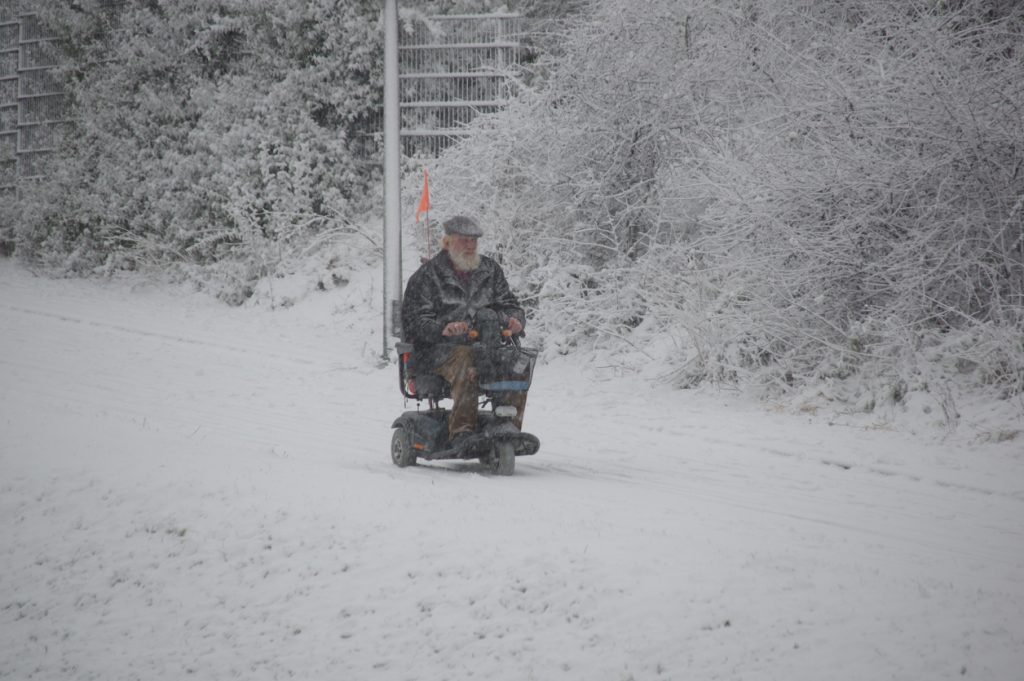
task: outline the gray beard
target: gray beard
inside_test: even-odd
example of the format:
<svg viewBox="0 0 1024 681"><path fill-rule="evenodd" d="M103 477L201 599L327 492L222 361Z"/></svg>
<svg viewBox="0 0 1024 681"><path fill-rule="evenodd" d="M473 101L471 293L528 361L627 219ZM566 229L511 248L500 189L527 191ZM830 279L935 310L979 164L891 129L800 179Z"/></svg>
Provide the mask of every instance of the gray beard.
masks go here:
<svg viewBox="0 0 1024 681"><path fill-rule="evenodd" d="M479 252L469 256L454 253L450 249L448 253L454 266L458 271L465 272L470 272L475 270L479 267L481 258Z"/></svg>

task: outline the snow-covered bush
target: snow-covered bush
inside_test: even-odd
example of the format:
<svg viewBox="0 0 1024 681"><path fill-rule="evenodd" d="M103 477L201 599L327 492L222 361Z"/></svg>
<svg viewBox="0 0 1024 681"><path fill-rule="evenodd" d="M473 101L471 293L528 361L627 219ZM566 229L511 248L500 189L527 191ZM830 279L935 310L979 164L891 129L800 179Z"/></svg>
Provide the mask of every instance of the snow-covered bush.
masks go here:
<svg viewBox="0 0 1024 681"><path fill-rule="evenodd" d="M372 204L377 172L358 155L359 131L380 103L380 56L379 6L372 0L339 3L329 0L213 0L128 3L110 10L95 0L72 3L41 0L37 8L43 20L60 34L68 59L65 71L75 114L75 128L44 182L23 186L13 217L19 254L66 270L81 271L169 263L200 271L231 300L243 299L258 277L273 272L279 263L323 233L351 234L353 221Z"/></svg>
<svg viewBox="0 0 1024 681"><path fill-rule="evenodd" d="M1022 216L1016 206L1024 192L1024 179L1019 172L1024 155L1016 140L1024 133L1024 69L1011 55L1022 48L1022 14L987 24L965 23L969 16L894 3L865 5L860 12L839 14L783 11L749 20L758 30L750 33L737 23L753 55L744 90L755 91L759 120L749 135L733 126L733 141L724 152L705 156L704 177L713 186L728 187L735 199L716 198L704 215L707 250L745 293L727 324L739 334L752 317L769 341L764 351L780 358L779 368L803 378L817 376L826 367L876 361L887 362L913 329L955 330L991 323L1020 327L1022 323ZM886 319L886 333L858 339L855 329L869 319ZM793 25L808 17L817 28L795 42ZM722 244L714 233L733 233L736 241ZM732 106L744 106L744 97L737 97Z"/></svg>
<svg viewBox="0 0 1024 681"><path fill-rule="evenodd" d="M559 337L559 347L615 343L626 350L660 332L678 339L666 370L681 383L739 379L784 389L810 381L868 374L900 376L922 358L921 337L975 338L974 364L1000 369L975 373L976 380L1014 394L1024 386L1024 350L1018 341L1024 321L1024 6L999 0L823 3L809 0L707 2L604 0L593 16L566 37L565 54L547 83L507 110L479 122L469 143L454 149L431 171L438 205L476 212L491 224L503 255L521 275L520 287L538 304L534 324Z"/></svg>

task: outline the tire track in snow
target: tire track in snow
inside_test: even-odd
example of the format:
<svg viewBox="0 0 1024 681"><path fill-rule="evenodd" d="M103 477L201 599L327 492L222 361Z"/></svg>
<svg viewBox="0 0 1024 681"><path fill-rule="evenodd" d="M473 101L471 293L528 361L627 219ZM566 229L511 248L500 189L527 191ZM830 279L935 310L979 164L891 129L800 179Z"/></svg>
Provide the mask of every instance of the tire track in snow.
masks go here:
<svg viewBox="0 0 1024 681"><path fill-rule="evenodd" d="M1024 507L1017 495L950 485L910 475L883 475L863 467L842 468L824 465L824 459L779 454L778 445L749 440L742 430L725 437L711 424L703 423L687 429L687 445L674 452L636 455L632 452L565 442L554 453L549 442L534 464L544 471L660 491L667 495L746 511L754 516L829 528L841 532L856 532L865 541L882 540L894 550L914 555L921 551L942 561L954 556L969 560L987 560L1011 570L1024 567L1024 534L1016 521ZM624 415L622 404L612 421L578 423L578 432L587 434L592 444L619 442L626 422L644 423L648 417L635 411ZM643 452L662 438L646 439L641 428L633 428L635 450ZM989 524L994 516L1003 518L996 524ZM560 414L562 421L578 416Z"/></svg>
<svg viewBox="0 0 1024 681"><path fill-rule="evenodd" d="M176 334L148 330L116 323L88 319L83 317L32 309L6 304L0 304L0 308L26 315L47 318L70 324L80 324L101 329L106 329L128 334L178 343L222 350L237 353L294 362L300 364L311 365L315 361L300 356L284 355L249 345L233 345L206 339L198 339Z"/></svg>
<svg viewBox="0 0 1024 681"><path fill-rule="evenodd" d="M236 443L246 443L269 453L295 455L311 450L322 459L349 448L345 423L360 402L357 392L323 379L324 375L339 376L337 359L328 344L304 343L290 356L270 349L276 346L256 340L249 346L217 338L197 338L132 326L5 304L0 307L8 318L3 343L11 343L11 350L0 354L0 363L12 389L18 377L19 400L32 397L54 409L63 405L80 414L132 421L144 428L166 429L189 433L191 438L213 437ZM343 373L346 380L378 393L373 375ZM69 329L81 325L91 329L86 335Z"/></svg>

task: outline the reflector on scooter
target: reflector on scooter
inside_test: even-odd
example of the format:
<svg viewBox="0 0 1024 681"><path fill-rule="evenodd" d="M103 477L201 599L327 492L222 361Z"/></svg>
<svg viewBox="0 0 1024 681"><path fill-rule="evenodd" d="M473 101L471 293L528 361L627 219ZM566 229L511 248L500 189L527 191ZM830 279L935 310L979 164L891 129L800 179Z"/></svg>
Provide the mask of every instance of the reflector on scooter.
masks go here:
<svg viewBox="0 0 1024 681"><path fill-rule="evenodd" d="M514 418L518 413L515 406L507 405L503 405L495 407L494 412L495 416L502 418Z"/></svg>

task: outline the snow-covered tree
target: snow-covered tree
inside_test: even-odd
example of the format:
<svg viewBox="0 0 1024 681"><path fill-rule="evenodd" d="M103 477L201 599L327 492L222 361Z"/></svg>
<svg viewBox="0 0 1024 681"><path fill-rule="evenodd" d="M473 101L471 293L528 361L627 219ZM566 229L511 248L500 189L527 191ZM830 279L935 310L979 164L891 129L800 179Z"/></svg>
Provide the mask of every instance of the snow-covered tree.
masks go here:
<svg viewBox="0 0 1024 681"><path fill-rule="evenodd" d="M79 272L149 262L204 266L216 263L225 295L238 301L257 278L270 272L281 259L323 233L352 231L353 220L371 205L376 172L359 154L360 136L380 101L379 9L373 0L337 2L333 0L158 0L107 7L97 0L69 3L46 0L39 3L40 17L60 34L68 57L65 71L75 114L75 133L64 143L46 182L24 186L16 217L19 253Z"/></svg>
<svg viewBox="0 0 1024 681"><path fill-rule="evenodd" d="M865 371L885 378L894 394L929 382L921 358L933 356L971 369L979 381L1019 393L1024 379L1024 146L1024 6L997 0L825 3L809 0L704 2L607 0L570 34L549 81L506 111L479 122L476 140L456 149L432 171L437 204L476 211L495 227L503 254L524 274L521 284L539 304L537 318L553 348L563 350L585 343L624 348L650 340L652 331L676 340L666 368L680 383L742 378L784 388Z"/></svg>
<svg viewBox="0 0 1024 681"><path fill-rule="evenodd" d="M272 272L293 253L301 253L325 239L359 232L359 218L379 201L376 129L382 97L382 32L379 24L380 2L373 0L150 0L137 2L38 0L31 9L58 36L66 57L63 73L74 111L74 130L53 157L45 181L21 184L18 202L0 205L0 243L16 242L20 256L45 263L62 272L97 272L145 264L183 268L198 278L213 281L227 300L243 301L259 278ZM404 10L422 13L475 13L521 9L534 21L577 12L584 1L499 3L489 0L402 2ZM375 235L358 234L354 242L373 246Z"/></svg>

